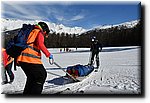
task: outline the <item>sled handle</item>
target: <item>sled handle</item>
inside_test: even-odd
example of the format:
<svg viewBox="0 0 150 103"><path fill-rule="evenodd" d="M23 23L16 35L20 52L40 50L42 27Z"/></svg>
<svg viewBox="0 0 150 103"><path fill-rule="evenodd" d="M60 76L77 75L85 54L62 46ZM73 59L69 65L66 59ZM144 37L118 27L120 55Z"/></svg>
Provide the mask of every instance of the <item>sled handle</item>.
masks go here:
<svg viewBox="0 0 150 103"><path fill-rule="evenodd" d="M49 59L49 62L52 66L54 63L54 59Z"/></svg>

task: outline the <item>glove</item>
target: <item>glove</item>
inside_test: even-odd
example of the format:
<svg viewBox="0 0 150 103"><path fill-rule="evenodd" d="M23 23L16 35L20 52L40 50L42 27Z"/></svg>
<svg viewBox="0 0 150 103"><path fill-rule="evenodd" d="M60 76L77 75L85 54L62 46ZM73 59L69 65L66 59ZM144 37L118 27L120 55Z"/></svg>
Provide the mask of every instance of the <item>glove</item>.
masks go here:
<svg viewBox="0 0 150 103"><path fill-rule="evenodd" d="M51 54L49 58L49 59L53 59L53 55Z"/></svg>
<svg viewBox="0 0 150 103"><path fill-rule="evenodd" d="M49 58L49 62L52 66L54 62L54 61L52 53Z"/></svg>

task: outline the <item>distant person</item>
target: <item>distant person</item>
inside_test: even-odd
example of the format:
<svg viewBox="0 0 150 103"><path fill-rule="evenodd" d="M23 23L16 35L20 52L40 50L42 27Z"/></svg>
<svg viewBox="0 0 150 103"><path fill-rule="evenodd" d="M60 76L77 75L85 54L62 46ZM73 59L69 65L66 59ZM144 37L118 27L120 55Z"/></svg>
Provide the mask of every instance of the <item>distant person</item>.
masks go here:
<svg viewBox="0 0 150 103"><path fill-rule="evenodd" d="M69 52L69 48L67 46L66 51L67 52Z"/></svg>
<svg viewBox="0 0 150 103"><path fill-rule="evenodd" d="M102 49L102 45L98 42L98 39L97 41L95 35L93 38L92 36L91 42L91 46L90 50L91 52L91 56L90 65L95 65L93 64L94 60L95 55L96 57L96 65L97 65L96 69L100 68L99 67L99 51L103 50Z"/></svg>
<svg viewBox="0 0 150 103"><path fill-rule="evenodd" d="M64 51L65 53L66 49L64 46Z"/></svg>
<svg viewBox="0 0 150 103"><path fill-rule="evenodd" d="M13 58L9 56L6 52L6 49L2 48L2 66L1 70L2 82L1 84L3 85L8 83L12 83L14 80L14 73L12 71ZM8 73L9 79L11 81L8 81L7 75Z"/></svg>
<svg viewBox="0 0 150 103"><path fill-rule="evenodd" d="M27 43L31 43L28 48L25 49L17 59L18 66L19 65L20 65L27 77L26 84L24 89L23 94L41 94L43 89L43 86L47 76L47 74L42 62L41 61L41 50L45 55L45 56L49 58L49 59L53 59L53 55L48 51L44 44L44 37L46 37L47 38L50 31L48 25L44 22L39 22L38 24L34 26L34 28L29 35L27 42Z"/></svg>
<svg viewBox="0 0 150 103"><path fill-rule="evenodd" d="M60 48L60 52L62 52L62 48Z"/></svg>

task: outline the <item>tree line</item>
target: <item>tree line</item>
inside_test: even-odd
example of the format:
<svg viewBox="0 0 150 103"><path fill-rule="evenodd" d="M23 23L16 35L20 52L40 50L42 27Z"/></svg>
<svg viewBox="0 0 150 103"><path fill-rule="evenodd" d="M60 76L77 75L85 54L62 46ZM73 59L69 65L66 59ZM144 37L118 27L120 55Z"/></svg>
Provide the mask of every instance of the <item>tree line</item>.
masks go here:
<svg viewBox="0 0 150 103"><path fill-rule="evenodd" d="M83 46L88 47L90 43L90 39L93 35L96 36L100 43L104 46L138 46L142 45L142 39L144 34L142 33L142 29L141 22L139 22L136 26L132 28L128 28L125 26L118 26L107 29L103 29L97 30L96 29L85 33L80 36L81 42L82 42L80 46L85 45Z"/></svg>
<svg viewBox="0 0 150 103"><path fill-rule="evenodd" d="M89 31L79 35L78 34L58 33L57 34L55 33L51 34L48 39L46 39L45 43L47 47L80 47L89 47L91 43L91 38L92 36L96 36L96 37L103 46L138 46L142 45L142 41L143 35L141 22L139 22L136 26L132 28L128 28L125 26L118 26L106 29L101 29L97 30L97 29Z"/></svg>
<svg viewBox="0 0 150 103"><path fill-rule="evenodd" d="M50 48L54 48L75 47L89 47L91 43L91 38L92 36L96 36L96 37L103 46L140 46L142 43L142 38L144 34L143 35L142 28L141 20L136 26L132 28L128 28L125 26L116 26L111 28L105 29L96 29L89 31L86 32L79 35L80 34L76 34L60 33L55 33L55 32L50 34L48 38L45 38L45 43L46 47ZM4 44L6 47L7 42L16 35L19 30L20 29L18 29L14 30L5 32L2 33L2 38L4 38Z"/></svg>

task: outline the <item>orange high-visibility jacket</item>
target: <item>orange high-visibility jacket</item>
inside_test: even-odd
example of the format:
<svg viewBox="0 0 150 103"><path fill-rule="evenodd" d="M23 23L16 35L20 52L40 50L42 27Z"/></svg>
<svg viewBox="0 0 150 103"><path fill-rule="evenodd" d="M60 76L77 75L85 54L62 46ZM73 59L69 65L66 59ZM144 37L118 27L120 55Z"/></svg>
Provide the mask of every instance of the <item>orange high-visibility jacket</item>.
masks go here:
<svg viewBox="0 0 150 103"><path fill-rule="evenodd" d="M40 29L33 29L31 33L30 33L28 38L27 43L29 43L29 47L22 51L21 55L17 58L17 63L22 62L30 63L35 64L42 64L41 59L41 52L37 45L36 46L36 42L35 41L37 36L40 31Z"/></svg>
<svg viewBox="0 0 150 103"><path fill-rule="evenodd" d="M4 66L5 67L12 62L13 62L14 59L11 57L6 53L6 49L2 48L2 60L3 62L2 63Z"/></svg>

